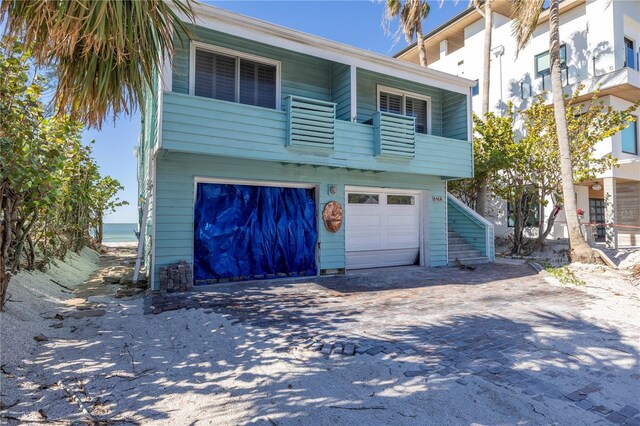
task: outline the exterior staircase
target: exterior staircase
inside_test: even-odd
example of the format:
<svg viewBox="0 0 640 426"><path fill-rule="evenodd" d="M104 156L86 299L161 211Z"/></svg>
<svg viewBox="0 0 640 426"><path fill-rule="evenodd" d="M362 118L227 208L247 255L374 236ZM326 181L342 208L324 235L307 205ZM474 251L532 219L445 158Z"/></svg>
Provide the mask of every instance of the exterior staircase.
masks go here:
<svg viewBox="0 0 640 426"><path fill-rule="evenodd" d="M466 265L489 263L489 257L483 256L481 252L475 249L458 233L449 228L448 231L448 253L449 265L453 266L457 266L456 259L457 259L462 263Z"/></svg>

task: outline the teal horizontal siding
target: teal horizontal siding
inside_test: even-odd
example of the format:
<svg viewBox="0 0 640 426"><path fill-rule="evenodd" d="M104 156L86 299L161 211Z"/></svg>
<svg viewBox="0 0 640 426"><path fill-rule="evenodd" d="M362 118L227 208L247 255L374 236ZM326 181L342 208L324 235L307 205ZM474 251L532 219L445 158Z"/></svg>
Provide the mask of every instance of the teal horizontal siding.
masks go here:
<svg viewBox="0 0 640 426"><path fill-rule="evenodd" d="M344 208L345 190L346 185L412 189L429 191L427 218L428 245L426 257L428 266L442 266L446 264L446 203L431 202L431 196L446 197L444 181L434 176L417 176L403 173L375 173L353 170L287 164L204 155L169 152L166 156L157 160L157 175L156 184L157 204L155 249L156 253L156 264L154 268L157 283L158 268L182 260L193 261L194 201L195 178L232 179L302 183L317 186L319 197L318 223L319 229L319 269L345 268L345 229L349 219L345 216L345 224L336 234L327 231L320 219L322 210L328 201L338 201ZM328 193L329 184L337 185L338 193L334 195Z"/></svg>
<svg viewBox="0 0 640 426"><path fill-rule="evenodd" d="M333 63L331 69L331 98L332 102L336 103L336 118L340 120L351 121L351 67L346 65Z"/></svg>
<svg viewBox="0 0 640 426"><path fill-rule="evenodd" d="M287 130L287 116L285 112L169 92L165 92L163 112L163 148L188 153L197 153L239 158L368 170L418 174L457 178L471 177L472 173L472 145L467 141L422 134L415 134L415 158L400 159L374 158L374 126L335 120L335 133L334 148L331 152L316 153L297 150L286 146Z"/></svg>
<svg viewBox="0 0 640 426"><path fill-rule="evenodd" d="M468 116L467 99L465 95L457 93L447 93L447 95L443 96L442 109L442 136L462 140L467 140L468 135L467 131L468 127Z"/></svg>

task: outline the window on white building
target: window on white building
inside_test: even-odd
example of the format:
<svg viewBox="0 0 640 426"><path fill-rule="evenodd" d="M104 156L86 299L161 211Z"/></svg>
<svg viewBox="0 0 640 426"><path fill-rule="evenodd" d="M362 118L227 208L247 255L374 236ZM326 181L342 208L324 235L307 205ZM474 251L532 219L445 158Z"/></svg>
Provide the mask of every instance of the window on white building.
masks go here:
<svg viewBox="0 0 640 426"><path fill-rule="evenodd" d="M537 200L532 200L530 196L524 195L521 202L524 204L529 203L529 214L524 222L524 227L538 227L540 220L540 205ZM515 227L515 210L513 204L507 201L507 227Z"/></svg>
<svg viewBox="0 0 640 426"><path fill-rule="evenodd" d="M637 69L636 59L636 55L634 47L634 43L631 39L624 37L625 57L625 66L633 69Z"/></svg>
<svg viewBox="0 0 640 426"><path fill-rule="evenodd" d="M550 75L550 52L546 51L535 56L534 61L535 69L535 73L536 77L541 78L542 82L543 90L546 90L545 84L545 77ZM568 84L568 70L566 62L566 45L564 44L560 46L560 60L561 72L563 81L563 85Z"/></svg>
<svg viewBox="0 0 640 426"><path fill-rule="evenodd" d="M635 117L635 121L630 123L626 128L621 131L621 136L622 152L629 154L638 155L638 129L637 125L638 117Z"/></svg>
<svg viewBox="0 0 640 426"><path fill-rule="evenodd" d="M479 94L479 80L475 80L475 84L472 88L472 96L480 95Z"/></svg>

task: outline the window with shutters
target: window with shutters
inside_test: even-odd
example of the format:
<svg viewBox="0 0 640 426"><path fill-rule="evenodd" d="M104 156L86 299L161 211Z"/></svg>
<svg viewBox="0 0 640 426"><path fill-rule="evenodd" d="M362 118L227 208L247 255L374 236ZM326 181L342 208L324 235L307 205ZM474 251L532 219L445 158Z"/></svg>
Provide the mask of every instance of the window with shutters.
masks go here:
<svg viewBox="0 0 640 426"><path fill-rule="evenodd" d="M279 63L224 49L195 46L191 49L194 56L192 64L192 72L191 93L198 96L275 109L279 107Z"/></svg>
<svg viewBox="0 0 640 426"><path fill-rule="evenodd" d="M428 97L406 92L402 92L391 88L387 88L379 86L378 91L379 111L392 113L409 116L416 117L416 133L430 133L430 104L430 100Z"/></svg>
<svg viewBox="0 0 640 426"><path fill-rule="evenodd" d="M398 114L403 114L402 107L402 103L403 99L401 95L393 94L382 92L380 94L380 111L384 112L388 112Z"/></svg>

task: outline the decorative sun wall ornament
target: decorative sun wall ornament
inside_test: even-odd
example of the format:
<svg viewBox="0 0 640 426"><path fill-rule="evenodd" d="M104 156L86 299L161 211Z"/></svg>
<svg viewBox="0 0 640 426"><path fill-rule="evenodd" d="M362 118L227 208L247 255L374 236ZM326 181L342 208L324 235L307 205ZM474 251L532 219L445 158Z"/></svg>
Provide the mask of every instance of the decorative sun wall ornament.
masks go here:
<svg viewBox="0 0 640 426"><path fill-rule="evenodd" d="M325 226L327 230L333 233L337 232L340 228L343 222L343 208L339 203L335 201L331 201L325 205L322 216Z"/></svg>

